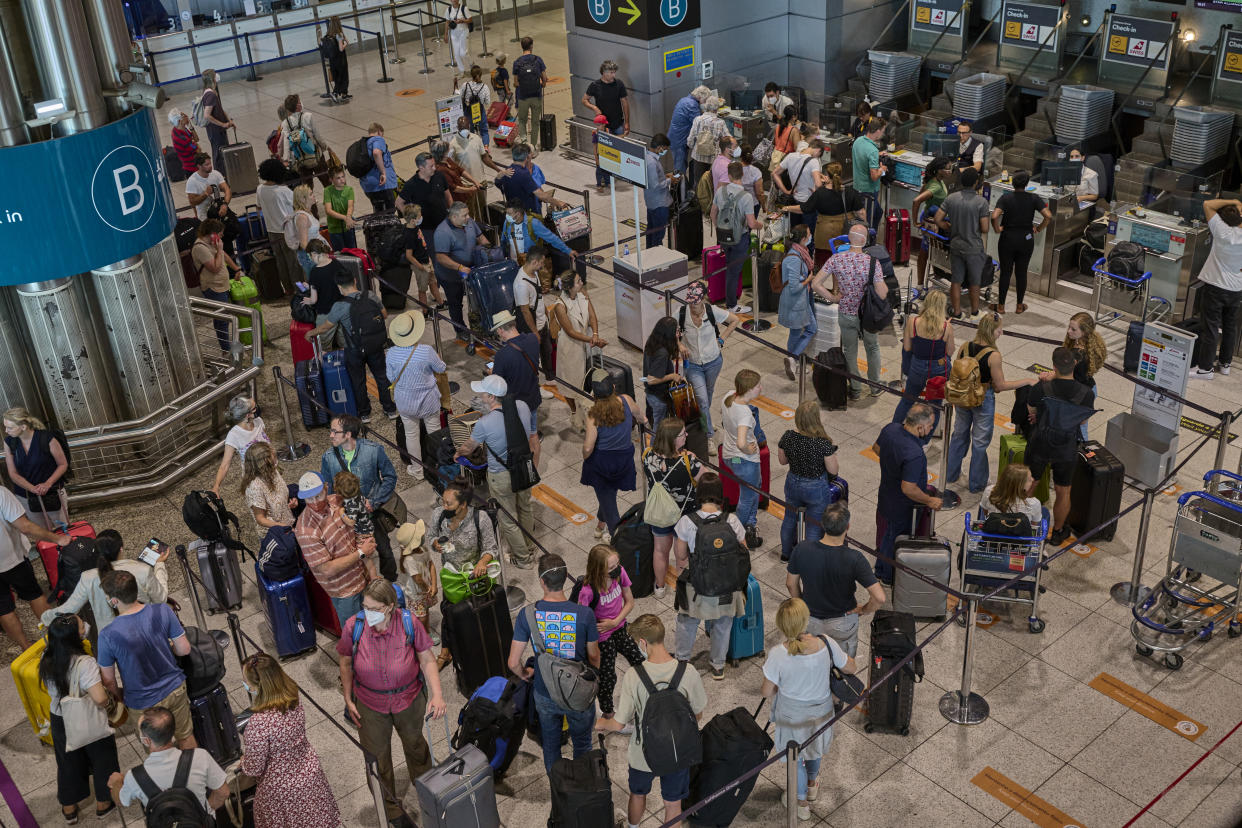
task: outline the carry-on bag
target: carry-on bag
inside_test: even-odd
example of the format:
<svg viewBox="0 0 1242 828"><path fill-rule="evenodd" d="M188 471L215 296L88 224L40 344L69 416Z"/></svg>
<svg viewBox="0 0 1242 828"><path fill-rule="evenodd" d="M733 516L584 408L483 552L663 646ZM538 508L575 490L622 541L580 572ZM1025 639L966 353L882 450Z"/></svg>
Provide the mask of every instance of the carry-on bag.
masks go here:
<svg viewBox="0 0 1242 828"><path fill-rule="evenodd" d="M197 559L202 585L206 595L208 612L212 614L219 612L239 609L242 605L242 577L236 551L219 542L212 542L196 539L188 545L187 551ZM197 587L191 583L191 588Z"/></svg>
<svg viewBox="0 0 1242 828"><path fill-rule="evenodd" d="M913 703L914 684L922 680L924 669L922 653L918 654L893 678L876 684L878 680L892 670L897 663L916 648L914 616L909 613L878 609L873 618L871 628L871 653L870 676L873 689L867 701L866 719L864 730L869 733L878 730L908 735Z"/></svg>
<svg viewBox="0 0 1242 828"><path fill-rule="evenodd" d="M528 714L527 709L530 704L531 683L512 676L494 676L482 684L468 700L458 716L458 727L452 738L453 749L460 749L468 745L475 745L487 757L495 779L500 780L518 753L525 733Z"/></svg>
<svg viewBox="0 0 1242 828"><path fill-rule="evenodd" d="M330 597L324 589L317 581L313 573L308 566L304 566L303 575L307 590L314 625L328 634L339 639L342 633L339 617Z"/></svg>
<svg viewBox="0 0 1242 828"><path fill-rule="evenodd" d="M18 694L26 713L27 718L37 737L50 747L53 743L50 728L50 697L38 673L39 666L47 643L46 637L40 636L32 645L13 660L10 668ZM90 654L92 649L89 641L84 641L86 652Z"/></svg>
<svg viewBox="0 0 1242 828"><path fill-rule="evenodd" d="M1077 536L1098 526L1119 513L1125 473L1124 465L1112 452L1096 441L1086 441L1078 445L1076 467L1071 490L1070 508L1066 523ZM1116 535L1117 522L1113 522L1089 539L1096 542L1110 540Z"/></svg>
<svg viewBox="0 0 1242 828"><path fill-rule="evenodd" d="M414 781L423 828L500 828L492 769L485 754L473 744L469 744L447 755L444 759ZM444 722L447 746L448 724L446 716ZM430 750L432 740L429 735L426 740Z"/></svg>
<svg viewBox="0 0 1242 828"><path fill-rule="evenodd" d="M539 125L539 148L541 152L546 152L553 151L556 147L557 143L556 136L556 118L554 114L546 113L540 116Z"/></svg>
<svg viewBox="0 0 1242 828"><path fill-rule="evenodd" d="M838 346L820 354L812 368L812 384L821 405L831 410L843 410L847 407L849 386L849 380L845 373L847 366L843 349Z"/></svg>
<svg viewBox="0 0 1242 828"><path fill-rule="evenodd" d="M745 610L743 615L734 617L729 646L726 656L731 666L736 667L742 659L765 655L764 635L764 621L761 589L758 581L752 573L747 579Z"/></svg>
<svg viewBox="0 0 1242 828"><path fill-rule="evenodd" d="M717 244L703 249L702 254L702 274L707 278L708 286L708 300L712 305L726 300L726 275L727 259L723 248Z"/></svg>
<svg viewBox="0 0 1242 828"><path fill-rule="evenodd" d="M199 746L203 748L222 766L226 766L240 757L242 752L242 744L235 717L230 705L228 695L223 686L218 685L204 696L189 700L194 734Z"/></svg>
<svg viewBox="0 0 1242 828"><path fill-rule="evenodd" d="M285 658L313 650L316 645L314 625L307 586L301 573L285 581L269 581L263 575L260 565L256 563L255 567L258 587L264 610L275 641L278 658Z"/></svg>
<svg viewBox="0 0 1242 828"><path fill-rule="evenodd" d="M635 599L650 596L655 588L653 566L654 538L651 527L643 522L644 503L639 503L629 509L621 518L612 534L612 546L618 555L620 564L625 570L631 581L631 589Z"/></svg>
<svg viewBox="0 0 1242 828"><path fill-rule="evenodd" d="M307 429L328 425L331 420L327 408L327 396L325 387L321 361L316 355L311 358L295 363L295 385L303 424Z"/></svg>
<svg viewBox="0 0 1242 828"><path fill-rule="evenodd" d="M753 714L742 706L713 717L701 730L703 760L691 770L689 796L685 802L686 810L767 760L774 746L773 738L756 721L763 704L762 699ZM687 820L689 824L698 828L725 828L733 823L754 787L757 777L751 776L699 810Z"/></svg>
<svg viewBox="0 0 1242 828"><path fill-rule="evenodd" d="M590 358L585 390L590 392L595 382L603 378L605 373L612 379L615 392L635 398L635 390L632 367L627 363L616 358L607 356L597 349L592 349L592 354Z"/></svg>
<svg viewBox="0 0 1242 828"><path fill-rule="evenodd" d="M59 566L60 548L56 543L48 541L38 541L36 546L53 594L57 591L59 575ZM67 534L72 538L96 538L95 530L89 523L82 521L77 521L67 526ZM51 522L45 514L44 522ZM44 528L52 529L50 525Z"/></svg>
<svg viewBox="0 0 1242 828"><path fill-rule="evenodd" d="M227 144L220 149L224 168L221 172L228 183L234 195L253 193L257 191L259 182L253 147L249 142L238 140L236 127L234 130L234 143Z"/></svg>
<svg viewBox="0 0 1242 828"><path fill-rule="evenodd" d="M573 759L561 758L555 761L549 773L551 796L551 813L548 823L549 828L598 828L615 824L612 795L604 738L602 733L599 737L599 747Z"/></svg>
<svg viewBox="0 0 1242 828"><path fill-rule="evenodd" d="M1024 463L1024 459L1027 443L1026 439L1020 434L1002 434L1000 441L1000 455L998 465L998 475L1010 463ZM1047 465L1035 489L1034 496L1039 499L1042 504L1049 505L1050 498L1051 467Z"/></svg>
<svg viewBox="0 0 1242 828"><path fill-rule="evenodd" d="M453 648L457 655L453 660L459 690L467 698L490 677L507 675L507 661L513 635L512 621L503 587L496 583L488 594L476 596L472 595L460 602L449 606L448 613L453 634Z"/></svg>
<svg viewBox="0 0 1242 828"><path fill-rule="evenodd" d="M503 101L495 101L488 107L487 114L487 118L488 126L493 129L499 126L501 122L507 118L509 114L509 107L507 103Z"/></svg>
<svg viewBox="0 0 1242 828"><path fill-rule="evenodd" d="M263 338L262 311L257 286L252 278L248 276L230 279L230 303L244 306L258 311L260 326L260 337ZM238 331L239 341L246 346L252 344L252 317L248 314L238 314Z"/></svg>
<svg viewBox="0 0 1242 828"><path fill-rule="evenodd" d="M357 415L357 408L352 381L347 370L344 350L336 350L324 354L322 358L322 373L324 384L326 403L333 416L345 414Z"/></svg>
<svg viewBox="0 0 1242 828"><path fill-rule="evenodd" d="M951 578L951 544L947 539L934 535L934 512L916 507L912 524L915 534L898 536L894 544L893 554L896 562L918 572L936 582L947 585ZM900 566L895 566L892 600L894 610L909 613L918 618L943 619L947 614L947 593L909 573ZM922 533L921 520L927 520L927 532Z"/></svg>

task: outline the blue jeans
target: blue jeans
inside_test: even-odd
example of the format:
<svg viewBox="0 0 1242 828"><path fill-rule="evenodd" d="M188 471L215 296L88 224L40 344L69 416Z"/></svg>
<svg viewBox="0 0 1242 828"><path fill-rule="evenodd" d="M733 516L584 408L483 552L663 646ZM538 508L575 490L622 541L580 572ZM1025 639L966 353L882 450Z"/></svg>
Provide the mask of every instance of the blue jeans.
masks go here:
<svg viewBox="0 0 1242 828"><path fill-rule="evenodd" d="M356 616L362 609L362 592L354 596L342 598L331 597L331 600L343 630L349 618Z"/></svg>
<svg viewBox="0 0 1242 828"><path fill-rule="evenodd" d="M737 517L744 527L756 526L759 497L758 490L745 486L739 485L739 495L736 513ZM726 461L731 472L738 480L756 487L761 484L761 463L749 461L741 458L731 458Z"/></svg>
<svg viewBox="0 0 1242 828"><path fill-rule="evenodd" d="M877 558L875 564L875 573L878 578L888 583L892 583L894 572L892 561L894 554L895 541L898 536L905 534L910 534L913 528L913 508L901 518L886 518L877 511L877 532L879 539L877 543ZM881 556L888 559L882 561ZM882 533L878 530L883 529Z"/></svg>
<svg viewBox="0 0 1242 828"><path fill-rule="evenodd" d="M618 489L612 486L602 486L596 485L592 486L596 495L598 506L596 514L597 520L604 523L610 533L614 531L620 519L617 498Z"/></svg>
<svg viewBox="0 0 1242 828"><path fill-rule="evenodd" d="M858 374L858 343L861 337L868 362L867 375L869 381L876 383L880 381L881 360L877 334L862 330L858 316L839 313L839 324L842 349L845 357L847 370L852 374ZM851 392L859 395L863 385L851 376L850 380Z"/></svg>
<svg viewBox="0 0 1242 828"><path fill-rule="evenodd" d="M786 349L796 356L800 356L811 343L817 333L818 329L816 318L812 312L808 325L798 329L790 328L788 336Z"/></svg>
<svg viewBox="0 0 1242 828"><path fill-rule="evenodd" d="M609 182L611 177L609 173L597 167L595 171L595 177L597 185L601 187L606 186ZM623 128L612 129L611 127L603 127L607 132L613 135L622 135Z"/></svg>
<svg viewBox="0 0 1242 828"><path fill-rule="evenodd" d="M712 404L715 386L723 365L723 353L707 363L699 364L687 361L683 365L684 374L694 390L696 398L699 402L700 410L705 422L705 428L709 438L714 434L711 417Z"/></svg>
<svg viewBox="0 0 1242 828"><path fill-rule="evenodd" d="M810 782L817 780L822 760L822 757L815 759L804 759L800 760L797 770L797 797L799 801L806 801L808 786Z"/></svg>
<svg viewBox="0 0 1242 828"><path fill-rule="evenodd" d="M670 208L666 207L648 208L646 219L648 230L646 234L646 247L650 248L662 245L670 216Z"/></svg>
<svg viewBox="0 0 1242 828"><path fill-rule="evenodd" d="M646 399L647 403L651 411L651 423L650 428L653 433L657 430L661 421L669 415L670 410L667 404L662 400L652 394L647 394Z"/></svg>
<svg viewBox="0 0 1242 828"><path fill-rule="evenodd" d="M781 526L782 559L787 559L797 541L797 517L798 507L806 507L805 540L818 540L823 534L821 523L824 510L828 504L827 476L815 478L802 477L791 472L786 475L784 489L786 504Z"/></svg>
<svg viewBox="0 0 1242 828"><path fill-rule="evenodd" d="M751 237L748 230L736 244L725 248L726 258L726 282L725 287L726 305L731 308L739 304L741 288L741 274L746 261L749 256Z"/></svg>
<svg viewBox="0 0 1242 828"><path fill-rule="evenodd" d="M703 622L708 629L710 643L709 662L714 668L721 669L725 666L734 620L732 616L726 615L716 619ZM674 656L680 661L689 661L700 620L685 613L679 613L677 620Z"/></svg>
<svg viewBox="0 0 1242 828"><path fill-rule="evenodd" d="M864 215L867 226L873 231L878 229L879 223L883 212L879 202L879 193L860 193L864 202Z"/></svg>
<svg viewBox="0 0 1242 828"><path fill-rule="evenodd" d="M948 372L948 359L929 360L911 355L903 397L895 411L892 422L903 423L908 412L918 400L926 385L930 376L946 376ZM934 407L934 415L933 432L938 425L940 412L938 407Z"/></svg>
<svg viewBox="0 0 1242 828"><path fill-rule="evenodd" d="M314 268L314 264L310 256L305 250L300 249L296 251L296 258L303 271L305 279L309 279L309 274Z"/></svg>
<svg viewBox="0 0 1242 828"><path fill-rule="evenodd" d="M227 354L230 350L230 346L229 331L230 325L227 320L217 320L213 323L221 350ZM203 297L211 300L223 302L231 302L230 294L226 291L214 291L204 288L202 290Z"/></svg>
<svg viewBox="0 0 1242 828"><path fill-rule="evenodd" d="M955 408L953 428L948 453L948 466L946 483L955 483L960 477L962 463L969 449L971 455L968 477L968 487L971 492L980 492L986 487L989 480L989 465L988 452L994 428L995 399L993 390L988 387L982 405L976 408Z"/></svg>
<svg viewBox="0 0 1242 828"><path fill-rule="evenodd" d="M595 720L595 709L594 705L584 712L567 711L559 707L545 694L535 690L532 695L539 717L542 747L545 769L549 771L556 760L561 758L562 717L568 720L568 727L573 749L573 757L577 758L591 750L593 742L593 728Z"/></svg>
<svg viewBox="0 0 1242 828"><path fill-rule="evenodd" d="M330 233L329 236L331 245L334 251L340 251L346 248L357 248L356 229L348 229L340 233Z"/></svg>
<svg viewBox="0 0 1242 828"><path fill-rule="evenodd" d="M688 156L688 149L684 139L681 141L672 141L676 146L672 149L674 157L673 164L674 170L686 172Z"/></svg>

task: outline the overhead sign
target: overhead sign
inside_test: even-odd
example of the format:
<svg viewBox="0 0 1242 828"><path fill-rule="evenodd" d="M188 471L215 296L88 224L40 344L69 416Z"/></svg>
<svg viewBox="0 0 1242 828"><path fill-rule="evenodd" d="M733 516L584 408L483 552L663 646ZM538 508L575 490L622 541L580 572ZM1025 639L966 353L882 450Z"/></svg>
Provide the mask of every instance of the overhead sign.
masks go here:
<svg viewBox="0 0 1242 828"><path fill-rule="evenodd" d="M574 7L576 28L599 31L644 40L655 40L668 35L697 29L700 25L700 0L574 0Z"/></svg>
<svg viewBox="0 0 1242 828"><path fill-rule="evenodd" d="M1242 82L1242 31L1226 30L1218 65L1218 78L1225 81Z"/></svg>
<svg viewBox="0 0 1242 828"><path fill-rule="evenodd" d="M946 30L951 34L962 34L968 16L963 7L963 0L915 0L914 15L911 25L912 29L930 32L938 34Z"/></svg>
<svg viewBox="0 0 1242 828"><path fill-rule="evenodd" d="M1106 61L1162 70L1168 70L1174 49L1173 39L1177 21L1159 20L1115 14L1110 14L1105 51L1103 57Z"/></svg>
<svg viewBox="0 0 1242 828"><path fill-rule="evenodd" d="M158 244L171 233L176 220L153 111L145 108L111 124L67 137L0 150L0 169L5 170L5 192L0 207L0 248L7 254L0 259L0 285L14 285L66 277L122 261ZM76 194L68 200L49 196L48 182L63 182Z"/></svg>
<svg viewBox="0 0 1242 828"><path fill-rule="evenodd" d="M1005 4L1003 15L1002 45L1033 49L1038 49L1042 46L1047 51L1054 51L1057 47L1057 36L1056 32L1062 13L1062 7L1012 0Z"/></svg>
<svg viewBox="0 0 1242 828"><path fill-rule="evenodd" d="M695 62L693 44L685 47L667 51L663 53L664 73L673 73L692 68Z"/></svg>
<svg viewBox="0 0 1242 828"><path fill-rule="evenodd" d="M643 143L613 135L601 130L597 133L598 145L598 168L640 187L646 187L646 170L645 147Z"/></svg>

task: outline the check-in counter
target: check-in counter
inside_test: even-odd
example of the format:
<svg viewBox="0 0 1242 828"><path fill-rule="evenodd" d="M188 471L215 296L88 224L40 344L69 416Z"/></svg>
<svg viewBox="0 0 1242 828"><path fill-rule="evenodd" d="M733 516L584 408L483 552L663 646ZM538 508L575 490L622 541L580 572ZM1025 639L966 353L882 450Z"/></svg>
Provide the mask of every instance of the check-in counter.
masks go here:
<svg viewBox="0 0 1242 828"><path fill-rule="evenodd" d="M934 157L916 152L912 150L904 149L889 153L888 157L894 161L892 172L893 178L885 187L885 203L888 209L908 210L911 223L911 234L913 238L922 238L913 208L913 202L921 190L925 169Z"/></svg>
<svg viewBox="0 0 1242 828"><path fill-rule="evenodd" d="M1193 206L1188 199L1167 194L1146 207L1130 204L1120 204L1109 214L1106 254L1119 242L1130 241L1141 245L1146 250L1145 270L1152 272L1150 295L1168 301L1173 319L1179 319L1188 313L1186 306L1189 286L1194 281L1210 250L1211 236L1207 224L1201 220L1185 218L1195 214Z"/></svg>

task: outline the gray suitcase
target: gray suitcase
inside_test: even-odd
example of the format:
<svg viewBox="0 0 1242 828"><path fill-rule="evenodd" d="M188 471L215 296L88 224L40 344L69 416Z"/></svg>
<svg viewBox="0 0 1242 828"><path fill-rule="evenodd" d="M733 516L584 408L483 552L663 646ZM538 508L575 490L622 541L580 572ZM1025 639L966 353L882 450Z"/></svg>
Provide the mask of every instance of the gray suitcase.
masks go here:
<svg viewBox="0 0 1242 828"><path fill-rule="evenodd" d="M188 552L197 558L203 589L206 593L208 611L212 614L240 608L242 604L242 579L237 552L219 543L212 543L199 539L189 544Z"/></svg>
<svg viewBox="0 0 1242 828"><path fill-rule="evenodd" d="M922 538L902 535L895 540L894 557L897 562L914 570L939 583L948 585L951 577L951 543L942 537L936 536ZM947 614L947 593L898 568L895 572L892 599L893 609L898 612L906 612L918 618L944 619Z"/></svg>
<svg viewBox="0 0 1242 828"><path fill-rule="evenodd" d="M223 146L221 152L224 168L222 172L234 195L252 193L257 190L258 178L256 162L252 145L247 142L239 142Z"/></svg>
<svg viewBox="0 0 1242 828"><path fill-rule="evenodd" d="M335 260L346 268L346 269L354 278L355 284L360 291L372 291L373 287L369 282L364 271L363 261L356 256L339 253L335 255Z"/></svg>
<svg viewBox="0 0 1242 828"><path fill-rule="evenodd" d="M448 755L444 761L417 778L415 783L423 828L499 828L501 824L498 813L491 766L486 755L474 745L468 745ZM447 718L444 718L446 733L446 747L449 743ZM429 751L432 741L428 735Z"/></svg>

